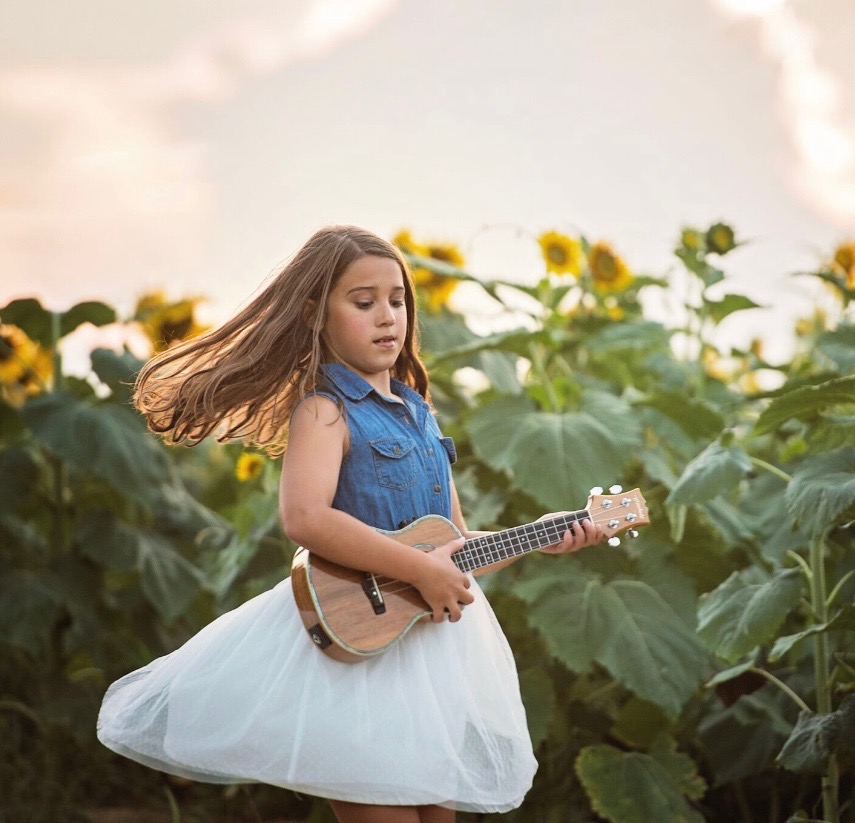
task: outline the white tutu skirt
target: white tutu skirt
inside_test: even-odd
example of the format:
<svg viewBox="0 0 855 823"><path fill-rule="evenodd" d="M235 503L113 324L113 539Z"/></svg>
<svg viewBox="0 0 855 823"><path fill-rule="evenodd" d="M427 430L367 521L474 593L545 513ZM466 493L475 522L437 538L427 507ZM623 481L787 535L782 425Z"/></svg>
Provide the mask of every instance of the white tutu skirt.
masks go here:
<svg viewBox="0 0 855 823"><path fill-rule="evenodd" d="M502 812L518 807L531 785L536 768L513 657L489 603L470 574L474 599L457 623L419 621L404 638L380 655L352 665L331 660L312 643L299 618L289 578L213 621L176 650L113 682L104 696L97 724L98 740L115 752L162 771L209 783L261 782L320 797L386 805L438 804L463 811Z"/></svg>

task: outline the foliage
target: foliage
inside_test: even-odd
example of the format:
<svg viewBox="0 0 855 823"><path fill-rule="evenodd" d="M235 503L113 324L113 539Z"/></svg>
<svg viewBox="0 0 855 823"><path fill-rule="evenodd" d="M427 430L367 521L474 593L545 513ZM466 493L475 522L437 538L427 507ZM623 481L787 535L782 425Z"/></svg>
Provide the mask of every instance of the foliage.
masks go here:
<svg viewBox="0 0 855 823"><path fill-rule="evenodd" d="M855 690L855 327L850 320L852 262L842 251L812 274L840 298L837 318L817 313L800 324L791 362L771 365L757 343L748 351L722 352L716 344L720 322L757 304L730 293L723 263L742 244L727 223L685 229L674 252L681 266L668 280L635 273L607 244L547 231L536 240L544 255L544 275L534 286L473 278L453 245L417 243L404 231L395 239L419 272L423 343L442 426L457 443L456 481L470 528L495 529L532 521L546 511L583 507L592 486L638 486L648 501L652 523L619 547L595 546L570 557L532 556L480 580L512 644L540 768L523 807L503 817L513 821L605 818L615 823L745 819L807 819L806 807L836 823L853 789L852 694ZM141 804L240 811L237 788L188 787L106 754L93 737L102 692L113 679L176 647L210 621L283 579L293 549L280 530L274 462L231 445L168 450L150 436L129 406L129 387L141 363L128 351L94 350L87 380L62 376L57 343L81 322L112 323L116 312L96 302L57 315L23 299L0 310L0 524L0 738L6 740L0 790L13 803L8 820L71 820L87 795L106 805L126 796ZM459 284L481 289L520 322L517 328L481 337L472 332L453 304ZM188 300L179 319L157 295L140 300L134 316L157 348L198 329ZM645 316L640 296L646 289L683 295L684 321L668 327ZM306 816L312 802L281 790L254 787L245 800Z"/></svg>

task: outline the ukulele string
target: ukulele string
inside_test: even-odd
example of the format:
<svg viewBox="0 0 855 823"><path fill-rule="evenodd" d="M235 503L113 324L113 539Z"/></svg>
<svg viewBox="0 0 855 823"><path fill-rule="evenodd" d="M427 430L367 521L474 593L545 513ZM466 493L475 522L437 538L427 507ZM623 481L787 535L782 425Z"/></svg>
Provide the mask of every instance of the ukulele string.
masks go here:
<svg viewBox="0 0 855 823"><path fill-rule="evenodd" d="M405 584L396 589L389 588L404 581L398 580L379 575L374 575L378 590L386 594L396 594L416 587L412 584ZM588 517L577 517L569 523L579 522L583 520L589 519L594 523L605 522L613 517L614 509L602 507L597 510L588 510ZM605 516L595 517L595 513L601 515L605 512ZM499 558L494 562L499 562L504 559L510 558ZM466 543L459 551L466 548ZM381 580L386 581L381 584ZM563 539L563 532L561 536Z"/></svg>

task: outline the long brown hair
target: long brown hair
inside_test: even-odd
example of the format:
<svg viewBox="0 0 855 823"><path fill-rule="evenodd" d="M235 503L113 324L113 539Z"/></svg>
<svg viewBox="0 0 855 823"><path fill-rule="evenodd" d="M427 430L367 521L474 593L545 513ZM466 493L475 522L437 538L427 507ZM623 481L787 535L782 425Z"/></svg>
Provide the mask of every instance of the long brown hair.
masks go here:
<svg viewBox="0 0 855 823"><path fill-rule="evenodd" d="M230 320L213 331L177 345L151 358L141 369L135 381L133 404L145 415L148 427L172 444L195 445L213 432L218 442L240 439L263 448L271 457L284 452L290 416L298 401L318 383L318 368L324 357L319 321L315 323L307 307L315 306L314 318L324 318L329 293L351 262L368 255L396 260L403 274L408 322L404 346L391 373L428 399L428 376L418 352L414 287L405 259L394 245L360 227L335 225L317 230L257 298Z"/></svg>

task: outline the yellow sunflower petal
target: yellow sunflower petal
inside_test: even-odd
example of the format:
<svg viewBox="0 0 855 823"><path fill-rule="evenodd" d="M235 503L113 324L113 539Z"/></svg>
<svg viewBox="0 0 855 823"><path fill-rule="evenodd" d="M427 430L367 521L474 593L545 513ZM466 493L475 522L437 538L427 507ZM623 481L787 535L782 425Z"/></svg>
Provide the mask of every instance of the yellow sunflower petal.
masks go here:
<svg viewBox="0 0 855 823"><path fill-rule="evenodd" d="M623 259L614 252L609 244L601 240L590 249L588 257L591 274L595 289L601 292L615 292L622 291L630 285L634 278Z"/></svg>
<svg viewBox="0 0 855 823"><path fill-rule="evenodd" d="M242 482L247 482L259 476L262 472L264 467L265 461L261 455L251 452L243 452L238 458L235 469L235 474L238 480Z"/></svg>
<svg viewBox="0 0 855 823"><path fill-rule="evenodd" d="M537 238L548 272L578 276L580 272L583 258L582 247L580 241L558 232L553 230L543 233Z"/></svg>

